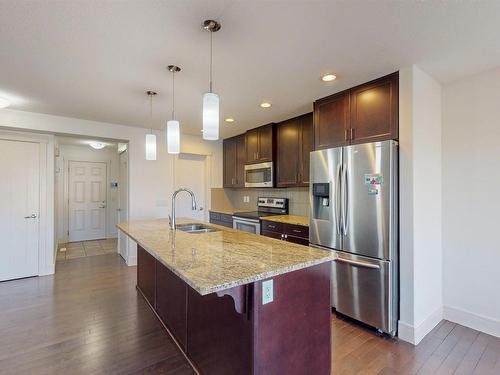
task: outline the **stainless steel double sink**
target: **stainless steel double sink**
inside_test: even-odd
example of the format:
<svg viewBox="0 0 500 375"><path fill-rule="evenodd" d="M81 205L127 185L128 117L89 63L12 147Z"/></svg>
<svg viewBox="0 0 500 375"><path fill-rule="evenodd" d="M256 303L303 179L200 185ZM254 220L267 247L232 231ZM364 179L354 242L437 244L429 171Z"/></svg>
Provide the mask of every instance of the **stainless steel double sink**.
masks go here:
<svg viewBox="0 0 500 375"><path fill-rule="evenodd" d="M185 224L180 224L176 225L176 229L183 231L187 233L198 234L220 231L220 229L215 228L199 223L187 223Z"/></svg>

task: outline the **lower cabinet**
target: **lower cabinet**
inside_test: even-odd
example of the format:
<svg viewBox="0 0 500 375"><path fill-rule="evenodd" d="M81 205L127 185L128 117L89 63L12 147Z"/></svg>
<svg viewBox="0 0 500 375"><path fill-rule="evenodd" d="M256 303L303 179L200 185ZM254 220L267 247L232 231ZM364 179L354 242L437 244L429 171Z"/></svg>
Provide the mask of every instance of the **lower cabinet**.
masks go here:
<svg viewBox="0 0 500 375"><path fill-rule="evenodd" d="M186 283L159 262L157 262L156 275L156 312L175 337L184 350L186 351L187 347L187 290Z"/></svg>
<svg viewBox="0 0 500 375"><path fill-rule="evenodd" d="M309 227L300 225L291 224L262 220L262 226L261 235L269 237L303 245L309 245Z"/></svg>
<svg viewBox="0 0 500 375"><path fill-rule="evenodd" d="M156 259L140 246L137 246L137 285L140 290L152 307L156 307Z"/></svg>
<svg viewBox="0 0 500 375"><path fill-rule="evenodd" d="M209 221L210 223L219 225L231 228L233 227L233 222L232 215L211 211L210 210Z"/></svg>

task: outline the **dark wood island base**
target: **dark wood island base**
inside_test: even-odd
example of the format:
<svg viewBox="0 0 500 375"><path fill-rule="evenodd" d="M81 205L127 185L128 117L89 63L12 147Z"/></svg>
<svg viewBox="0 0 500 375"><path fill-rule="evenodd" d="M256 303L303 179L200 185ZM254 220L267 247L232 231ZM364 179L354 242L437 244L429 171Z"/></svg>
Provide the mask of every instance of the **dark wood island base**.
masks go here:
<svg viewBox="0 0 500 375"><path fill-rule="evenodd" d="M204 375L245 374L329 375L331 366L330 268L330 263L324 263L273 277L273 301L263 304L263 280L202 296L145 250L138 245L137 287L197 372Z"/></svg>

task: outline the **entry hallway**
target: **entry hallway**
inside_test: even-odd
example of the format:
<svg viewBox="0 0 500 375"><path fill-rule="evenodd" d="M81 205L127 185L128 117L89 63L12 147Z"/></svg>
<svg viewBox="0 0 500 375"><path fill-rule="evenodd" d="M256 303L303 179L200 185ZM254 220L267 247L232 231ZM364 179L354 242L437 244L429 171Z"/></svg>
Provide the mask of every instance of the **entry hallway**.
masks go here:
<svg viewBox="0 0 500 375"><path fill-rule="evenodd" d="M189 365L135 288L136 267L127 267L118 254L72 259L57 263L56 275L0 283L0 374L170 374L175 375L194 374ZM445 321L441 322L417 347L391 339L378 337L372 331L333 316L333 374L500 374L500 339Z"/></svg>

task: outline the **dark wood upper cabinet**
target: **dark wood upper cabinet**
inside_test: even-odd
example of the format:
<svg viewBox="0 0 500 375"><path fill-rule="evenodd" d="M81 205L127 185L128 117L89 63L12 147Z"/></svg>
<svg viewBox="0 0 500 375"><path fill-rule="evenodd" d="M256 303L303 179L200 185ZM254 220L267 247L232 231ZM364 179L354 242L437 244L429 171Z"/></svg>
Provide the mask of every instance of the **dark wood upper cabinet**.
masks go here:
<svg viewBox="0 0 500 375"><path fill-rule="evenodd" d="M300 122L298 118L293 118L279 123L277 127L277 162L276 185L279 187L293 186L299 183L299 157L298 153L299 149L299 144Z"/></svg>
<svg viewBox="0 0 500 375"><path fill-rule="evenodd" d="M300 183L304 185L308 185L310 181L310 154L313 150L313 112L305 115L301 116L301 130L300 149L299 154L300 160L299 164L300 168Z"/></svg>
<svg viewBox="0 0 500 375"><path fill-rule="evenodd" d="M251 163L273 161L275 149L275 130L274 124L269 124L247 131L245 135L246 153L246 163Z"/></svg>
<svg viewBox="0 0 500 375"><path fill-rule="evenodd" d="M399 81L399 74L397 72L380 78L319 100L314 103L314 141L315 149L322 149L360 143L365 143L398 138L398 109L399 95L398 91Z"/></svg>
<svg viewBox="0 0 500 375"><path fill-rule="evenodd" d="M245 134L223 140L223 186L231 188L240 187L244 187L244 165L246 160L245 147Z"/></svg>
<svg viewBox="0 0 500 375"><path fill-rule="evenodd" d="M235 138L236 148L236 182L233 187L244 187L244 166L246 162L245 134L241 134Z"/></svg>
<svg viewBox="0 0 500 375"><path fill-rule="evenodd" d="M348 135L350 115L349 114L349 100L350 102L349 91L336 94L319 100L314 103L314 142L316 150L342 146L348 145Z"/></svg>
<svg viewBox="0 0 500 375"><path fill-rule="evenodd" d="M277 126L277 166L276 183L278 187L305 186L309 183L309 154L312 150L312 113L304 115L281 122Z"/></svg>
<svg viewBox="0 0 500 375"><path fill-rule="evenodd" d="M233 187L235 182L236 174L236 143L233 138L223 139L223 187Z"/></svg>
<svg viewBox="0 0 500 375"><path fill-rule="evenodd" d="M399 96L398 92L399 74L395 73L356 87L351 90L351 118L350 143L363 143L389 139L398 139L398 106Z"/></svg>
<svg viewBox="0 0 500 375"><path fill-rule="evenodd" d="M259 134L260 132L258 128L254 129L251 129L245 133L246 145L246 162L250 162L249 163L258 161L257 160L257 155L259 148Z"/></svg>

